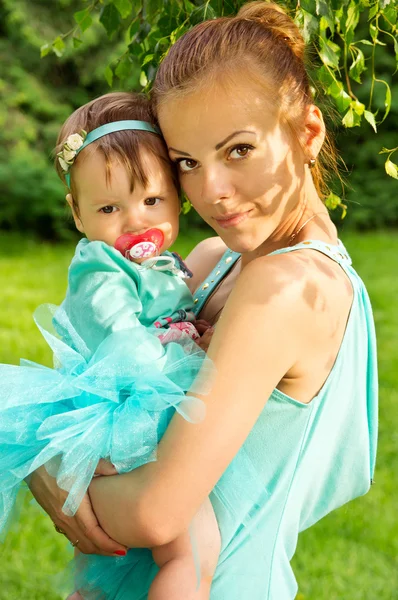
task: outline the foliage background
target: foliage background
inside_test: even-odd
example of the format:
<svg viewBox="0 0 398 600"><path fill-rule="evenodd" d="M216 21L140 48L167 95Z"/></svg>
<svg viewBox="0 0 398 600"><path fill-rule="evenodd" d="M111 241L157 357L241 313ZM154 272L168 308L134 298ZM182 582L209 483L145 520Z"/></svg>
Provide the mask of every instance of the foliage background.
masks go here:
<svg viewBox="0 0 398 600"><path fill-rule="evenodd" d="M113 0L85 2L77 0L0 0L0 230L14 230L31 233L46 239L64 239L75 235L65 207L63 185L58 181L51 163L51 155L59 128L63 121L76 107L109 90L106 76L110 82L109 64L113 70L113 89L140 89L141 69L139 55L144 44L142 30L151 35L151 27L141 19L140 30L127 30L120 18L109 40L104 26L99 22L100 11L113 3L137 10L142 3L135 0ZM398 82L395 74L397 45L395 49L390 36L381 35L380 40L388 45L376 45L376 73L390 85L393 101L388 119L379 126L377 135L363 118L361 126L347 129L341 125L341 117L328 101L335 114L335 125L329 122L336 135L337 145L348 171L344 174L348 184L343 202L350 207L346 219L341 224L340 211L336 211L335 219L345 228L352 227L363 229L398 225L398 181L384 174L385 155L378 155L382 147L392 148L397 144L398 118ZM98 4L92 26L65 46L58 34L67 32L76 25L74 14ZM365 104L370 88L370 48L364 45L365 68L361 85L352 80L352 91ZM368 11L360 13L355 39L369 38ZM382 116L385 100L385 86L376 84L373 107ZM168 18L167 10L173 5L173 0L163 3L151 0L151 7L155 11L164 6L164 20ZM183 229L201 223L192 210L183 220ZM309 10L326 4L321 0L302 0L301 4ZM153 64L149 60L144 67L149 78L153 73ZM219 1L206 2L208 14ZM48 44L43 53L48 53L44 59L40 58L40 50L44 43ZM379 0L387 5L396 6L396 0ZM203 7L197 7L197 18L203 16ZM336 193L342 197L342 189L336 184ZM330 4L342 4L341 0L333 0ZM357 4L366 4L367 0L357 0ZM162 39L156 45L162 50Z"/></svg>

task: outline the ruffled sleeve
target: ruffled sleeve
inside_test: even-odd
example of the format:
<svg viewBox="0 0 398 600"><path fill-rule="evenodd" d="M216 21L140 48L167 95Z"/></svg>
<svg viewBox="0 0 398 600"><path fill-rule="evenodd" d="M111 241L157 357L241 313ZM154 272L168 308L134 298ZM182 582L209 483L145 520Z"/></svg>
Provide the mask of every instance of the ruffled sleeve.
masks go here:
<svg viewBox="0 0 398 600"><path fill-rule="evenodd" d="M118 252L113 248L102 242L97 241L91 242L85 239L78 244L74 258L69 269L69 285L67 295L62 306L69 318L74 328L87 345L91 352L95 351L103 340L112 333L140 326L139 318L143 309L140 297L140 274L135 264L128 261ZM58 323L55 315L54 325L62 336L64 331L59 331L62 326Z"/></svg>

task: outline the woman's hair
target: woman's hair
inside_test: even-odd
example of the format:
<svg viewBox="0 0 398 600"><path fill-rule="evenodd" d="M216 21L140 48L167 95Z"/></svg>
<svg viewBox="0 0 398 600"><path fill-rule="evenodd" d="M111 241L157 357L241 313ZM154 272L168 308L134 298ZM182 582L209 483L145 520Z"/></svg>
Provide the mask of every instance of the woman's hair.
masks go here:
<svg viewBox="0 0 398 600"><path fill-rule="evenodd" d="M313 103L311 88L305 65L305 43L299 30L293 21L279 5L262 1L246 3L235 17L224 17L200 23L181 37L171 48L158 69L152 91L152 101L155 115L163 102L170 98L181 96L219 79L234 81L234 75L239 69L256 79L265 91L265 97L278 110L281 117L298 139L303 127L306 108ZM325 180L333 174L338 175L336 155L332 141L327 136L312 172L314 182L321 197L325 197L329 191Z"/></svg>
<svg viewBox="0 0 398 600"><path fill-rule="evenodd" d="M133 190L135 180L145 187L148 183L148 175L145 168L143 150L153 155L169 169L175 186L179 189L178 177L175 168L169 160L166 146L162 137L156 134L144 131L124 130L105 135L91 144L84 151L100 151L105 158L107 171L106 173L107 181L110 177L110 167L111 159L116 155L127 170L131 177L131 189ZM66 120L59 133L55 151L60 152L69 135L83 131L89 132L105 124L122 120L139 120L154 123L154 118L149 101L144 95L122 92L116 92L107 94L93 100L79 108ZM71 170L71 186L74 208L78 213L77 191L73 179L73 166ZM65 183L65 176L57 157L55 163L56 169L61 180ZM78 162L80 154L76 159Z"/></svg>

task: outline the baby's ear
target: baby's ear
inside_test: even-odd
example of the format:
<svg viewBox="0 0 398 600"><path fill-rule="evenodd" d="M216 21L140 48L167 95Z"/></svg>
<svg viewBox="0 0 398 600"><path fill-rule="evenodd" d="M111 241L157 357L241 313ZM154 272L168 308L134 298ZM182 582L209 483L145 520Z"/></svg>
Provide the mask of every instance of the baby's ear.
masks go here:
<svg viewBox="0 0 398 600"><path fill-rule="evenodd" d="M70 207L75 224L76 228L82 233L84 233L84 228L81 220L80 219L76 209L76 203L75 203L71 193L66 194L66 200L68 204Z"/></svg>

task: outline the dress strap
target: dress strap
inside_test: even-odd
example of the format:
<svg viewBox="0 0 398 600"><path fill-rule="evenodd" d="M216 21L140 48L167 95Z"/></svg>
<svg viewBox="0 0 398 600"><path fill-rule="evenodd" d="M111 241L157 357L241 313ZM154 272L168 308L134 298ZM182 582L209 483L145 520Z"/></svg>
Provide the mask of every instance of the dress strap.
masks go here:
<svg viewBox="0 0 398 600"><path fill-rule="evenodd" d="M350 257L341 240L338 240L338 245L332 245L319 240L306 240L295 245L277 250L269 254L269 256L273 255L286 253L292 251L306 249L312 249L321 252L339 264L343 267L351 266L352 262Z"/></svg>
<svg viewBox="0 0 398 600"><path fill-rule="evenodd" d="M223 254L221 259L208 276L197 289L194 294L194 310L195 316L199 314L208 299L220 282L232 268L240 257L240 254L229 249Z"/></svg>

